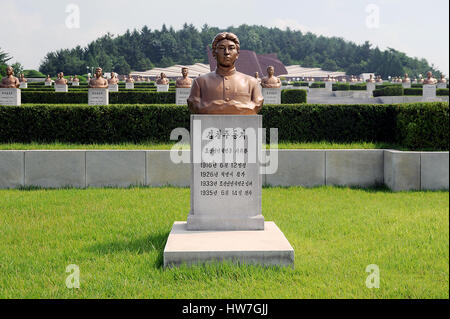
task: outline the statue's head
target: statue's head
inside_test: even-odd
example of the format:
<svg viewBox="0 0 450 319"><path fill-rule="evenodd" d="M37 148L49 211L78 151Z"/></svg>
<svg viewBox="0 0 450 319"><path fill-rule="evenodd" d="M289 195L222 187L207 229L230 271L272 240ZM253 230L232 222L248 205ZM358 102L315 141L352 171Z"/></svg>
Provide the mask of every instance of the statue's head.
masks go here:
<svg viewBox="0 0 450 319"><path fill-rule="evenodd" d="M102 75L102 68L98 67L97 67L95 71L95 74L97 78L100 78Z"/></svg>
<svg viewBox="0 0 450 319"><path fill-rule="evenodd" d="M64 76L64 73L62 72L59 73L59 77L61 80Z"/></svg>
<svg viewBox="0 0 450 319"><path fill-rule="evenodd" d="M240 48L240 42L238 38L235 34L228 32L223 32L216 35L212 43L212 52L213 56L217 61L218 65L224 67L233 67L235 63L239 56Z"/></svg>
<svg viewBox="0 0 450 319"><path fill-rule="evenodd" d="M162 79L166 77L165 73L161 73L160 75L161 79Z"/></svg>
<svg viewBox="0 0 450 319"><path fill-rule="evenodd" d="M274 74L274 67L272 66L268 66L267 71L269 77L273 76Z"/></svg>
<svg viewBox="0 0 450 319"><path fill-rule="evenodd" d="M187 67L183 67L181 71L183 76L183 77L187 77L188 75L189 70L188 69Z"/></svg>
<svg viewBox="0 0 450 319"><path fill-rule="evenodd" d="M8 76L10 76L14 74L14 71L12 67L10 66L8 66L6 70L7 77Z"/></svg>
<svg viewBox="0 0 450 319"><path fill-rule="evenodd" d="M430 78L432 77L432 72L430 71L427 72L427 77Z"/></svg>
<svg viewBox="0 0 450 319"><path fill-rule="evenodd" d="M254 77L257 78L259 78L259 72L255 72L255 73Z"/></svg>

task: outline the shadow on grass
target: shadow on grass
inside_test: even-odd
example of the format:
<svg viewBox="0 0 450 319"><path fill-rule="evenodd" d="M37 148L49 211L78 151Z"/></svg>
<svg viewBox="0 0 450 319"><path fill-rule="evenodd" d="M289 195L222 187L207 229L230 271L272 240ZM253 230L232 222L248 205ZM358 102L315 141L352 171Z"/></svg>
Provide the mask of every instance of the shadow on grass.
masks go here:
<svg viewBox="0 0 450 319"><path fill-rule="evenodd" d="M157 259L154 266L157 268L161 268L163 265L163 251L168 237L170 232L168 231L166 232L156 233L140 238L132 240L110 241L112 242L101 243L94 245L88 248L88 251L97 254L112 254L120 252L131 252L139 254L142 254L150 252L158 252Z"/></svg>

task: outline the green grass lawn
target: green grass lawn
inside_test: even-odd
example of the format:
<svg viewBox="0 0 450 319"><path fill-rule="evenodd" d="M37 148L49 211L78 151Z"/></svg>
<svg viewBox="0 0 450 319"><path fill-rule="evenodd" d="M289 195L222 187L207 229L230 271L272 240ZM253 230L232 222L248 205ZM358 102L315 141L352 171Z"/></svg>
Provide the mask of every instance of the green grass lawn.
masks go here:
<svg viewBox="0 0 450 319"><path fill-rule="evenodd" d="M42 149L47 150L77 149L98 150L170 150L175 143L160 143L148 142L138 143L102 144L84 144L62 143L0 143L0 150L38 150ZM277 145L279 149L386 149L407 150L406 148L398 145L383 143L362 142L348 143L336 143L323 141L321 142L299 143L287 142L281 142ZM189 149L190 145L186 145L185 148Z"/></svg>
<svg viewBox="0 0 450 319"><path fill-rule="evenodd" d="M329 187L311 188L263 188L263 214L267 221L275 221L295 249L295 268L270 268L221 264L174 269L162 269L162 255L166 239L174 221L184 221L189 213L189 188L140 188L120 189L0 190L0 298L449 298L449 192L408 192L394 193L384 190L367 190ZM65 287L66 268L71 263L80 267L81 289L69 289ZM368 289L365 285L368 264L377 264L380 269L380 289Z"/></svg>

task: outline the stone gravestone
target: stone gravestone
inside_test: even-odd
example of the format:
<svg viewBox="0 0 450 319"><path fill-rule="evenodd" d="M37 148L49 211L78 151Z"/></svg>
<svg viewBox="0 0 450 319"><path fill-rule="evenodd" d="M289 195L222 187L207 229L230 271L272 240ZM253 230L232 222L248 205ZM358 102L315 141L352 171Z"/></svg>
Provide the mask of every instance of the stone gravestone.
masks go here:
<svg viewBox="0 0 450 319"><path fill-rule="evenodd" d="M125 87L127 89L134 89L134 82L126 82Z"/></svg>
<svg viewBox="0 0 450 319"><path fill-rule="evenodd" d="M26 82L21 82L19 88L22 89L27 89L28 87L28 83Z"/></svg>
<svg viewBox="0 0 450 319"><path fill-rule="evenodd" d="M68 92L68 85L56 84L55 85L55 92Z"/></svg>
<svg viewBox="0 0 450 319"><path fill-rule="evenodd" d="M162 85L158 84L156 85L157 87L157 92L167 92L169 91L169 87L168 83L167 85Z"/></svg>
<svg viewBox="0 0 450 319"><path fill-rule="evenodd" d="M281 104L281 88L262 88L262 94L264 98L264 103L267 104L277 104L277 105Z"/></svg>
<svg viewBox="0 0 450 319"><path fill-rule="evenodd" d="M326 91L327 91L331 92L332 90L332 84L334 84L330 81L325 81L325 87Z"/></svg>
<svg viewBox="0 0 450 319"><path fill-rule="evenodd" d="M88 104L91 105L109 105L109 93L108 89L104 88L89 88L88 93Z"/></svg>
<svg viewBox="0 0 450 319"><path fill-rule="evenodd" d="M447 84L445 83L438 83L437 86L438 89L443 89L447 88Z"/></svg>
<svg viewBox="0 0 450 319"><path fill-rule="evenodd" d="M16 88L0 88L0 105L13 106L20 106L21 104L21 90Z"/></svg>
<svg viewBox="0 0 450 319"><path fill-rule="evenodd" d="M44 84L45 82L45 86L52 86L52 82L49 82L45 81Z"/></svg>
<svg viewBox="0 0 450 319"><path fill-rule="evenodd" d="M119 92L119 85L117 84L109 84L108 86L108 90L111 92Z"/></svg>
<svg viewBox="0 0 450 319"><path fill-rule="evenodd" d="M262 115L191 115L191 208L187 222L175 222L164 249L164 267L204 263L214 261L237 261L241 263L286 266L294 266L294 250L280 229L272 222L265 222L261 211L262 187L261 166L258 155L262 148L259 129L262 125Z"/></svg>
<svg viewBox="0 0 450 319"><path fill-rule="evenodd" d="M371 82L367 82L366 85L366 90L368 93L370 98L371 97L373 96L373 92L376 88L376 83Z"/></svg>
<svg viewBox="0 0 450 319"><path fill-rule="evenodd" d="M77 81L73 82L72 81L72 86L79 86L79 82Z"/></svg>
<svg viewBox="0 0 450 319"><path fill-rule="evenodd" d="M436 85L432 84L424 84L423 87L423 100L426 101L431 101L436 99Z"/></svg>
<svg viewBox="0 0 450 319"><path fill-rule="evenodd" d="M402 82L403 89L404 88L411 88L411 82Z"/></svg>
<svg viewBox="0 0 450 319"><path fill-rule="evenodd" d="M179 105L187 105L187 100L190 94L191 88L176 88L176 104Z"/></svg>

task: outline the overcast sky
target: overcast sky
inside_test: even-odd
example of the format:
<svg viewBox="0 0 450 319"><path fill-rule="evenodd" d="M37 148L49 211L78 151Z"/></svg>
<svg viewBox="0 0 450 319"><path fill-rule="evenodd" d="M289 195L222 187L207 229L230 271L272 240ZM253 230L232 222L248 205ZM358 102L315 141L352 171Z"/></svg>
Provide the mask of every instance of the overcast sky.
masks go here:
<svg viewBox="0 0 450 319"><path fill-rule="evenodd" d="M14 57L13 61L19 61L27 68L37 69L46 53L63 48L71 48L77 45L85 45L108 32L120 35L128 29L139 28L146 25L153 29L160 29L163 24L179 29L185 22L193 24L199 28L204 24L223 28L245 24L297 29L327 36L338 36L360 44L367 40L383 49L391 47L404 52L413 57L425 58L446 74L449 75L449 0L282 0L229 0L225 1L207 0L169 0L165 1L133 0L16 0L12 1L0 0L0 28L2 32L0 36L0 48ZM76 28L76 11L71 3L79 7L79 28Z"/></svg>

